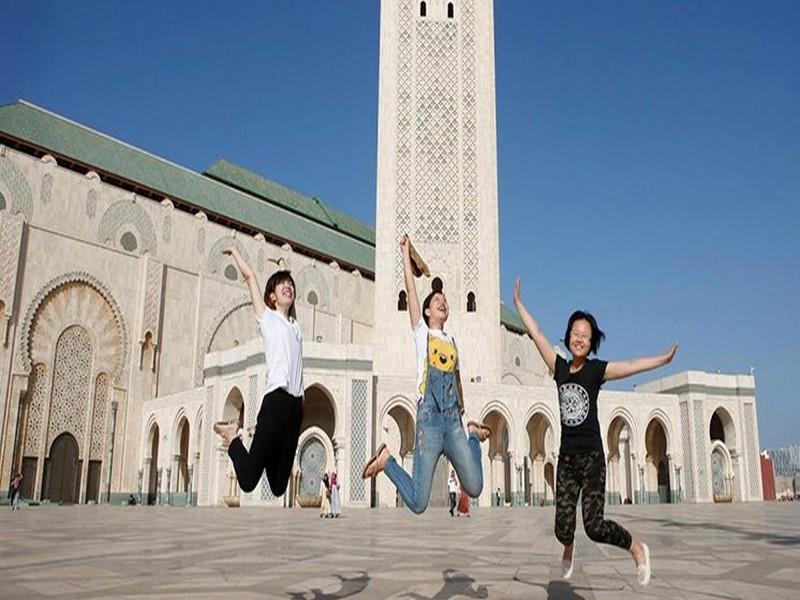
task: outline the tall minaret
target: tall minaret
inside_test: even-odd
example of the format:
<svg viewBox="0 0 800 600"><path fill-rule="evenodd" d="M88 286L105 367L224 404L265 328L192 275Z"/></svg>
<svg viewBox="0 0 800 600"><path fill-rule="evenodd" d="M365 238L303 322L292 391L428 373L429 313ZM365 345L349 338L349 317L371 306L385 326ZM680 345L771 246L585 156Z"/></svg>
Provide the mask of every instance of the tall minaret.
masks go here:
<svg viewBox="0 0 800 600"><path fill-rule="evenodd" d="M433 277L440 277L451 308L446 331L455 337L459 347L464 382L500 383L501 343L499 284L493 8L492 0L381 0L381 14L377 199L377 214L374 372L378 379L377 393L378 409L400 391L399 381L416 376L408 313L397 309L403 286L401 256L397 242L406 231L432 270L432 279L417 279L420 303L430 291Z"/></svg>

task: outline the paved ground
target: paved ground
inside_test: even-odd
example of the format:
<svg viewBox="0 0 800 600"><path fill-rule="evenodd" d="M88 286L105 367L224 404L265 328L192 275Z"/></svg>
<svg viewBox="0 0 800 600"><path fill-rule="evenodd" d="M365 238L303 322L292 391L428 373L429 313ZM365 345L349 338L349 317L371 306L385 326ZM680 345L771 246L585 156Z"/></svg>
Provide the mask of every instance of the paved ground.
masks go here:
<svg viewBox="0 0 800 600"><path fill-rule="evenodd" d="M294 600L409 598L413 600L463 598L622 598L647 597L769 600L800 597L800 502L734 505L627 506L610 508L607 513L649 542L653 556L654 579L644 591L637 586L632 560L623 551L591 543L581 531L578 536L576 571L570 583L560 580L560 548L552 533L553 508L478 509L470 519L452 519L441 509L430 509L419 518L404 510L351 510L338 520L320 520L313 510L79 506L69 507L26 507L14 514L5 506L0 513L0 597L5 598L279 598Z"/></svg>

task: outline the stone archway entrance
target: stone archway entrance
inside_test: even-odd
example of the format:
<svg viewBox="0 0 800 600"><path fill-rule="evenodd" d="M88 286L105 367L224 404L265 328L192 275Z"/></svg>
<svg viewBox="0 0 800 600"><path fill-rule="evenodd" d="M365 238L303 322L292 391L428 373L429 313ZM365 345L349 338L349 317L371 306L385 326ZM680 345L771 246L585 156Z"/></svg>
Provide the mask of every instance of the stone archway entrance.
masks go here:
<svg viewBox="0 0 800 600"><path fill-rule="evenodd" d="M76 439L69 433L62 433L53 441L46 464L45 489L44 498L52 502L65 503L77 503L80 487L80 470L79 449Z"/></svg>

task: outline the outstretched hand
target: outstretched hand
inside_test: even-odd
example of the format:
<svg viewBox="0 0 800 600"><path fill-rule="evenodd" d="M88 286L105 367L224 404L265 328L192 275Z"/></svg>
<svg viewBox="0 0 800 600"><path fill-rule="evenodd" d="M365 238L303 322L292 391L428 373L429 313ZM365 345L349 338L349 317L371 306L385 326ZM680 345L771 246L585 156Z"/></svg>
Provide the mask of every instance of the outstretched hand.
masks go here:
<svg viewBox="0 0 800 600"><path fill-rule="evenodd" d="M236 251L236 247L235 246L231 246L222 250L222 253L226 255L232 256L235 251Z"/></svg>
<svg viewBox="0 0 800 600"><path fill-rule="evenodd" d="M679 346L678 342L675 342L667 352L665 355L666 363L670 363L673 359L677 351Z"/></svg>
<svg viewBox="0 0 800 600"><path fill-rule="evenodd" d="M401 249L404 253L409 251L410 249L410 239L408 235L404 233L400 240L399 245Z"/></svg>
<svg viewBox="0 0 800 600"><path fill-rule="evenodd" d="M517 278L515 281L513 293L513 297L515 304L521 303L521 285L520 278Z"/></svg>

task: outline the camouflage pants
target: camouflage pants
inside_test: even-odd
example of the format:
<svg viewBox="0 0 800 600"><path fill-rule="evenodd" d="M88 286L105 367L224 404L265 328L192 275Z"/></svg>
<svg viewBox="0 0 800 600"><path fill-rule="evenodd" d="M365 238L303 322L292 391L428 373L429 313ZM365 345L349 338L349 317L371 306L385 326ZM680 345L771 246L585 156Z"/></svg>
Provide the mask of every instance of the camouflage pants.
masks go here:
<svg viewBox="0 0 800 600"><path fill-rule="evenodd" d="M584 453L560 455L557 469L555 535L562 544L569 545L573 543L576 524L576 509L579 493L582 498L582 516L586 533L591 540L600 543L610 544L628 550L632 541L630 533L614 521L604 519L605 491L605 478L606 470L604 453L599 450Z"/></svg>

